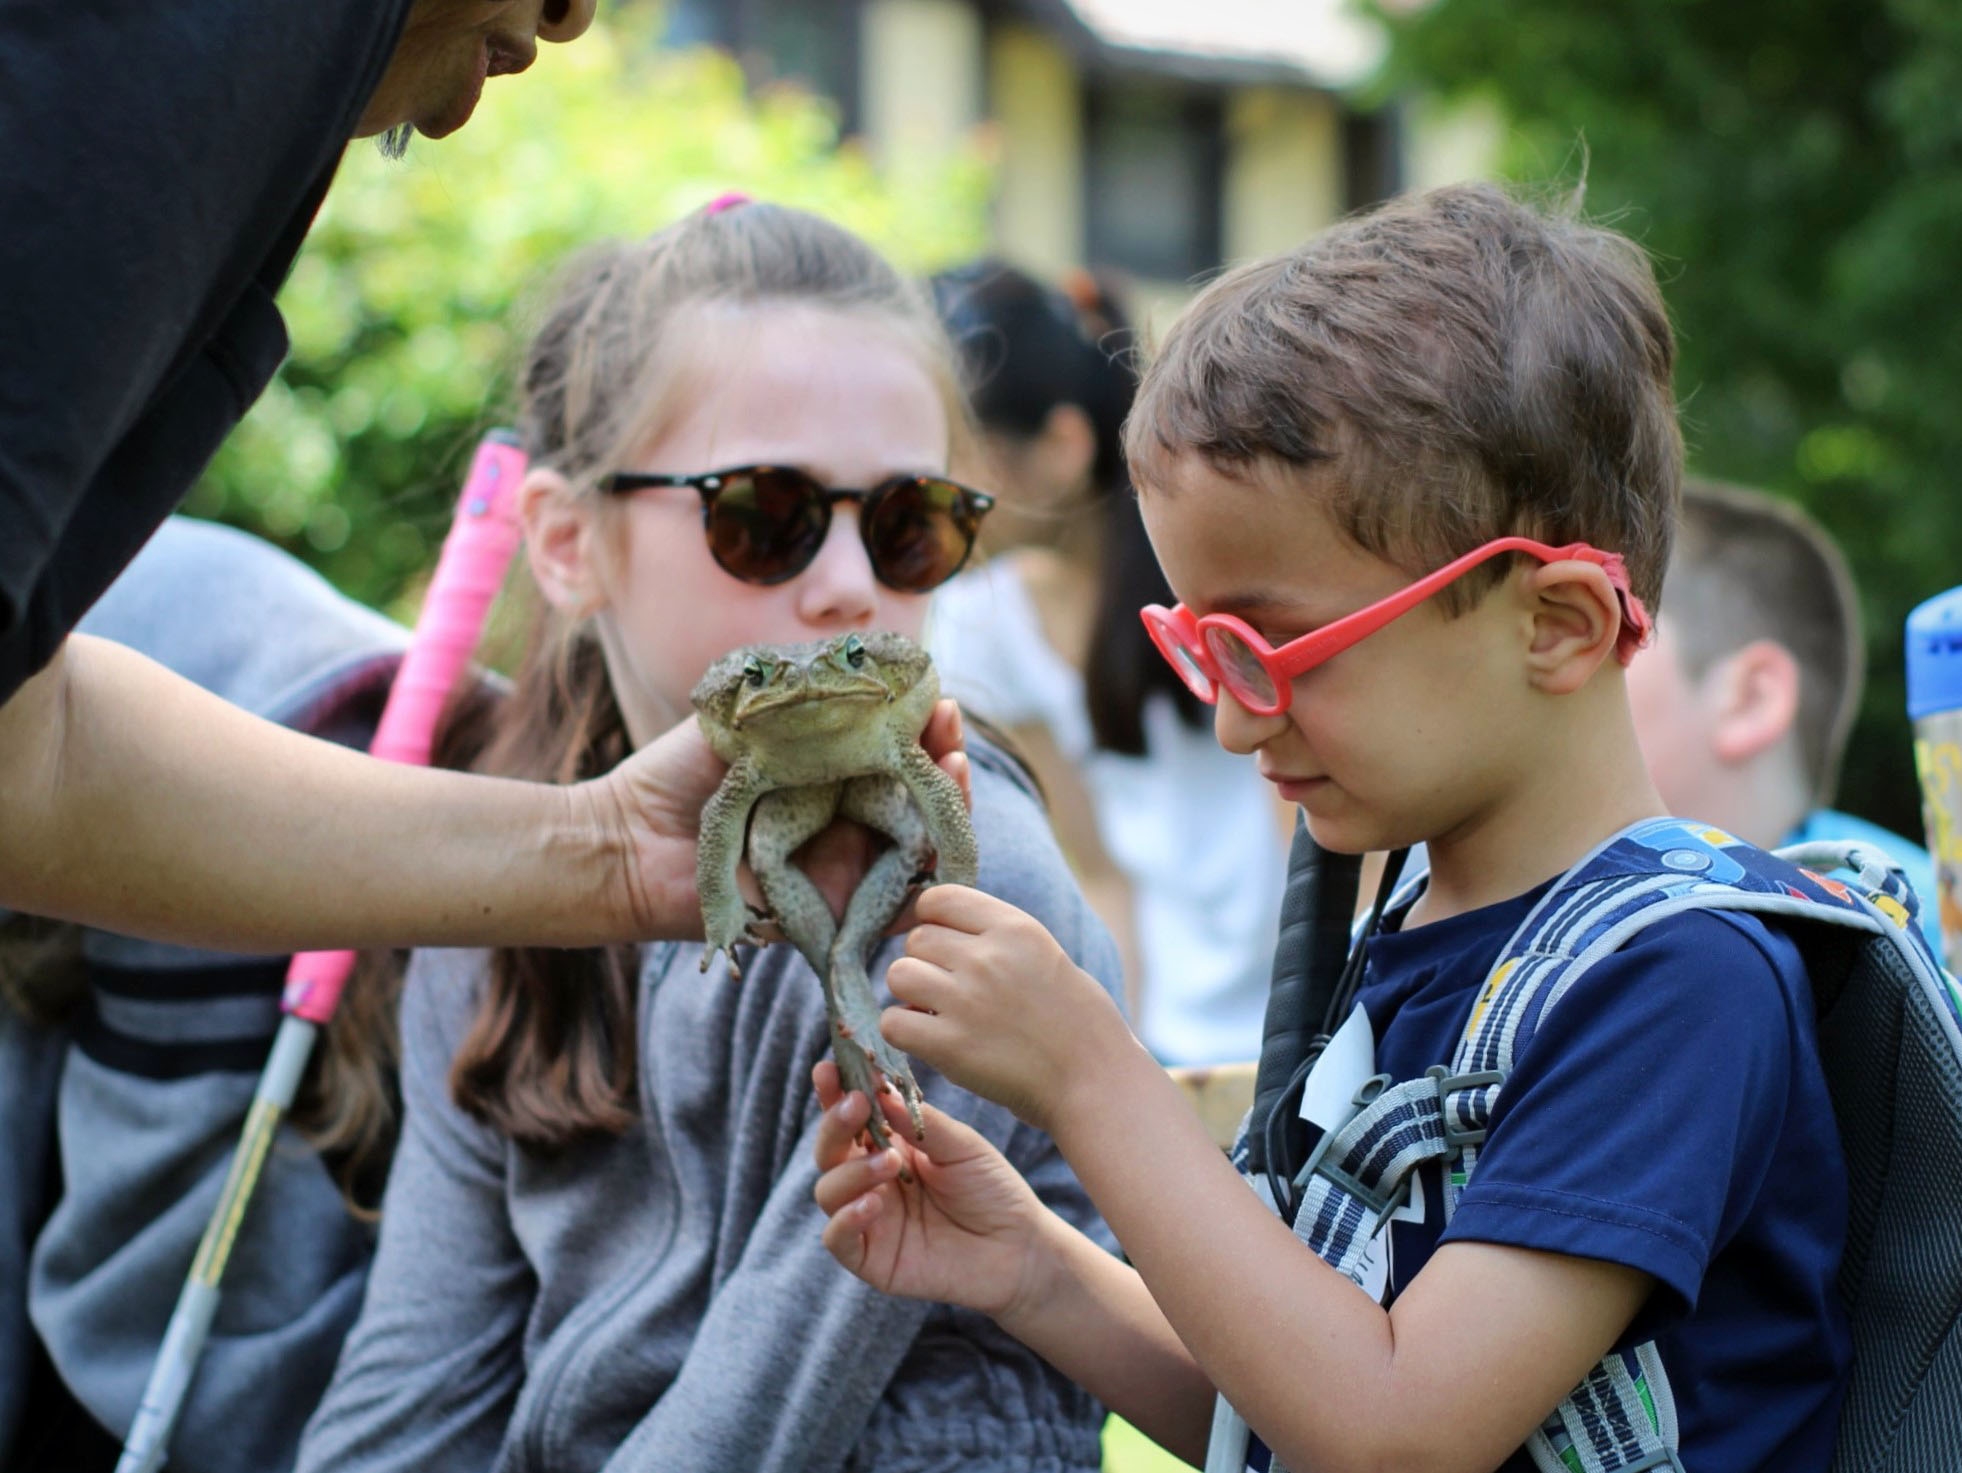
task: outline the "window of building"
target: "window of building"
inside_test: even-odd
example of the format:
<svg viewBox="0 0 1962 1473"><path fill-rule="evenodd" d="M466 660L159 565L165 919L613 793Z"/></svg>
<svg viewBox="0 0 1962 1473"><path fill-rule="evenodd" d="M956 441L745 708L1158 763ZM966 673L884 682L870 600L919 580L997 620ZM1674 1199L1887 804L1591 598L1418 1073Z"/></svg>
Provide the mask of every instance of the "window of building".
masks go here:
<svg viewBox="0 0 1962 1473"><path fill-rule="evenodd" d="M1085 171L1087 245L1091 261L1155 279L1183 281L1214 268L1220 261L1223 146L1222 106L1216 94L1154 81L1115 79L1092 85L1086 92Z"/></svg>
<svg viewBox="0 0 1962 1473"><path fill-rule="evenodd" d="M1384 107L1372 113L1343 113L1343 139L1346 209L1355 210L1385 200L1399 192L1403 186L1401 162L1401 138L1398 113L1393 107Z"/></svg>
<svg viewBox="0 0 1962 1473"><path fill-rule="evenodd" d="M710 44L730 50L740 58L754 84L788 80L836 102L846 132L857 126L860 86L860 16L862 0L671 0L665 41L672 45Z"/></svg>

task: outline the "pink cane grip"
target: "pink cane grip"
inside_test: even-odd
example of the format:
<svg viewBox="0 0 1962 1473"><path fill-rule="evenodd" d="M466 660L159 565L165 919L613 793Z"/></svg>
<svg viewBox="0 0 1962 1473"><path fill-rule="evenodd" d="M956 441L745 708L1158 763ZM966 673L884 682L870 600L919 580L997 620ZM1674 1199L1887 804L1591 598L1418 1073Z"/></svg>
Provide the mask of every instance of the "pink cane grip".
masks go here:
<svg viewBox="0 0 1962 1473"><path fill-rule="evenodd" d="M487 616L521 536L515 498L526 467L525 455L508 431L494 431L480 442L408 647L395 678L370 747L374 756L408 765L428 765L436 729L447 700L475 650ZM317 952L296 954L288 971L282 1002L285 1011L320 1025L330 1021L355 960L354 952Z"/></svg>

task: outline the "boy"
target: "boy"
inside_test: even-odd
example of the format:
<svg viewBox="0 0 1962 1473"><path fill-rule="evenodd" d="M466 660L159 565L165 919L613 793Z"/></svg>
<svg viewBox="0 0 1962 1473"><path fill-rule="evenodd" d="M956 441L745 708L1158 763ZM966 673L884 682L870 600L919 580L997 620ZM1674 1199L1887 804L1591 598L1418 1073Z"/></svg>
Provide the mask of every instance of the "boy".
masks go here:
<svg viewBox="0 0 1962 1473"><path fill-rule="evenodd" d="M982 1308L1166 1447L1197 1461L1217 1390L1290 1468L1513 1472L1533 1467L1522 1445L1608 1351L1655 1339L1670 1379L1683 1468L1825 1470L1848 1352L1834 1285L1848 1202L1802 964L1790 941L1756 920L1699 908L1669 916L1585 972L1519 1051L1447 1231L1431 1167L1390 1220L1377 1297L1328 1267L1242 1183L1105 997L1027 917L965 889L928 890L883 1022L888 1040L1052 1133L1129 1256L1113 1260L1042 1212L996 1154L936 1116L922 1146L870 1155L852 1143L869 1107L819 1070L827 1245L846 1267L885 1290ZM1681 478L1668 324L1646 259L1615 234L1534 213L1485 185L1403 199L1213 284L1177 324L1142 385L1127 444L1152 542L1183 608L1159 615L1161 644L1217 702L1218 740L1255 758L1328 849L1359 851L1429 844L1430 883L1370 944L1354 1027L1362 1058L1332 1095L1375 1069L1396 1085L1450 1060L1495 956L1553 879L1626 825L1664 812L1635 744L1621 662L1640 641L1664 571ZM1523 556L1452 565L1510 535L1544 539Z"/></svg>
<svg viewBox="0 0 1962 1473"><path fill-rule="evenodd" d="M1764 848L1813 840L1852 839L1875 845L1897 860L1924 904L1921 921L1931 944L1940 950L1935 882L1929 857L1915 842L1829 806L1863 685L1863 644L1857 592L1843 555L1823 528L1796 508L1756 491L1692 479L1685 483L1682 516L1666 580L1668 619L1659 622L1654 652L1631 666L1627 684L1637 735L1657 788L1673 812L1697 816Z"/></svg>

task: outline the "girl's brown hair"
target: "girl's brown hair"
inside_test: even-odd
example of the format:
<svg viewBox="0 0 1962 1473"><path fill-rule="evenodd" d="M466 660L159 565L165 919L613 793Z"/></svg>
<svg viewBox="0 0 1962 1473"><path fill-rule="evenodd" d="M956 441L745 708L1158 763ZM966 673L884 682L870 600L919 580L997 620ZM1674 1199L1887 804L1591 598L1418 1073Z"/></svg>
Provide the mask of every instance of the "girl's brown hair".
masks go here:
<svg viewBox="0 0 1962 1473"><path fill-rule="evenodd" d="M699 212L646 240L605 244L581 254L565 271L521 366L518 424L531 464L556 470L581 495L658 435L675 412L686 356L673 341L677 323L703 309L793 305L863 316L906 343L941 390L956 451L970 431L953 351L926 294L853 234L812 214L751 202L729 209ZM636 948L499 950L474 1022L451 1067L451 1094L463 1109L525 1146L553 1150L590 1135L622 1132L637 1115ZM480 768L501 775L568 784L603 774L629 753L632 744L591 627L542 606L534 618L522 666Z"/></svg>
<svg viewBox="0 0 1962 1473"><path fill-rule="evenodd" d="M316 1042L288 1119L318 1152L353 1215L369 1220L378 1215L381 1193L398 1136L400 1116L398 1011L407 952L375 950L361 953L334 1015ZM431 765L451 769L471 768L483 754L501 698L490 680L473 678L460 687L441 717L431 754Z"/></svg>

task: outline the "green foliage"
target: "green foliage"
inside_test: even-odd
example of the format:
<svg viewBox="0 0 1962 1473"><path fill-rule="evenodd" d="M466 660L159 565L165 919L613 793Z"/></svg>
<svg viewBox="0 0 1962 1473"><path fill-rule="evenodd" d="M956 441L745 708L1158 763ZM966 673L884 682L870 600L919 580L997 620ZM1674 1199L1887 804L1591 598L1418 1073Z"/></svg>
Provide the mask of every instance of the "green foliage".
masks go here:
<svg viewBox="0 0 1962 1473"><path fill-rule="evenodd" d="M1678 392L1695 470L1786 494L1808 507L1842 542L1862 584L1869 632L1870 684L1841 792L1845 805L1917 834L1901 667L1901 623L1914 602L1962 581L1962 527L1952 489L1962 458L1962 281L1962 7L1949 0L1728 0L1438 0L1426 10L1395 5L1393 83L1495 97L1518 126L1508 167L1527 181L1576 171L1584 147L1588 211L1641 239L1655 255L1680 337Z"/></svg>
<svg viewBox="0 0 1962 1473"><path fill-rule="evenodd" d="M652 46L652 21L618 13L574 45L547 48L525 76L492 82L472 123L442 143L416 142L407 160L391 164L366 145L354 144L280 299L294 349L276 381L230 439L187 504L187 511L236 523L290 548L355 597L399 611L432 561L473 443L509 406L509 372L522 345L526 308L568 250L606 236L646 234L730 188L815 210L860 231L905 269L928 270L975 253L985 244L988 170L978 151L951 158L874 160L840 137L829 103L785 87L750 97L737 63L713 51L665 52Z"/></svg>

